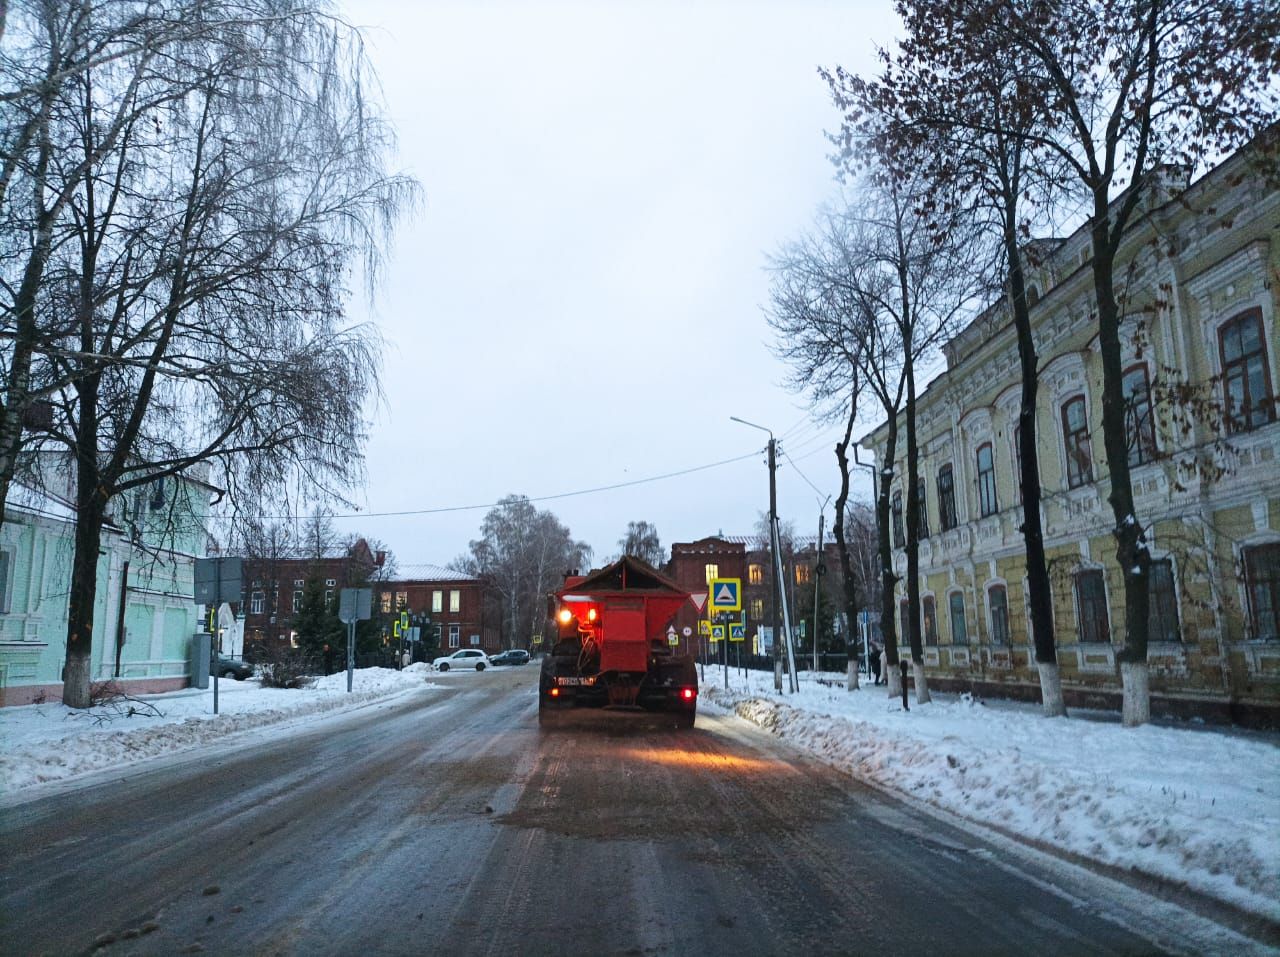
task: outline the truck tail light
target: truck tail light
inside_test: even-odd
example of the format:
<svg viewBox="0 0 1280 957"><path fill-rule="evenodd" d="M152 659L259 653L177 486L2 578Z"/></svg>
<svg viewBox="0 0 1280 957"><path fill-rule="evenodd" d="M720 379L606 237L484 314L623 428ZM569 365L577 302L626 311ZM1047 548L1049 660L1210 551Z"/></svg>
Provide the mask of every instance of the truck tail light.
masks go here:
<svg viewBox="0 0 1280 957"><path fill-rule="evenodd" d="M681 697L685 700L693 700L696 696L696 689L687 687L681 690Z"/></svg>
<svg viewBox="0 0 1280 957"><path fill-rule="evenodd" d="M560 689L557 687L553 687L548 690L548 695L551 697L558 697L560 693Z"/></svg>

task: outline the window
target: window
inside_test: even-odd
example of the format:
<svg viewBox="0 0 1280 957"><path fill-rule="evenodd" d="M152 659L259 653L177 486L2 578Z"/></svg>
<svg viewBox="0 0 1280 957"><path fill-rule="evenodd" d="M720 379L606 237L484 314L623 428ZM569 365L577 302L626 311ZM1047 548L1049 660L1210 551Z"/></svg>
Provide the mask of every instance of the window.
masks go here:
<svg viewBox="0 0 1280 957"><path fill-rule="evenodd" d="M334 589L326 589L324 595L325 607L328 609L332 609L334 602Z"/></svg>
<svg viewBox="0 0 1280 957"><path fill-rule="evenodd" d="M751 564L748 568L748 583L752 585L759 585L763 583L763 567L759 564Z"/></svg>
<svg viewBox="0 0 1280 957"><path fill-rule="evenodd" d="M1173 580L1172 561L1168 559L1152 560L1149 569L1148 585L1149 599L1149 609L1148 618L1149 640L1164 642L1180 642L1176 595Z"/></svg>
<svg viewBox="0 0 1280 957"><path fill-rule="evenodd" d="M300 611L302 596L303 593L299 590L295 589L292 593L292 612L296 614Z"/></svg>
<svg viewBox="0 0 1280 957"><path fill-rule="evenodd" d="M460 644L460 626L455 624L449 626L449 648L458 648Z"/></svg>
<svg viewBox="0 0 1280 957"><path fill-rule="evenodd" d="M932 596L926 596L921 599L923 619L923 641L924 645L937 646L938 640L935 602Z"/></svg>
<svg viewBox="0 0 1280 957"><path fill-rule="evenodd" d="M250 613L256 615L261 615L264 610L264 593L261 591L253 591L251 595L250 608ZM0 601L0 610L3 610L3 603ZM0 583L0 588L4 587L1 581Z"/></svg>
<svg viewBox="0 0 1280 957"><path fill-rule="evenodd" d="M751 619L759 621L763 619L763 599L758 598L750 600L749 610Z"/></svg>
<svg viewBox="0 0 1280 957"><path fill-rule="evenodd" d="M917 485L917 514L918 518L917 529L917 537L921 540L927 539L929 535L926 489L925 480L920 478Z"/></svg>
<svg viewBox="0 0 1280 957"><path fill-rule="evenodd" d="M900 644L907 644L909 636L909 602L904 598L900 603L899 609L900 613L899 632L898 640Z"/></svg>
<svg viewBox="0 0 1280 957"><path fill-rule="evenodd" d="M1013 477L1014 499L1016 503L1021 504L1023 500L1022 483L1022 453L1020 435L1021 437L1021 423L1014 426L1012 437L1015 468L1015 472Z"/></svg>
<svg viewBox="0 0 1280 957"><path fill-rule="evenodd" d="M326 587L333 588L336 584L336 580L331 578L330 579L326 579L325 583Z"/></svg>
<svg viewBox="0 0 1280 957"><path fill-rule="evenodd" d="M968 644L963 593L959 592L952 592L949 596L949 607L951 634L952 644Z"/></svg>
<svg viewBox="0 0 1280 957"><path fill-rule="evenodd" d="M1002 585L993 585L988 590L988 605L991 622L991 640L993 644L1005 645L1009 644L1009 626L1007 596L1006 588Z"/></svg>
<svg viewBox="0 0 1280 957"><path fill-rule="evenodd" d="M456 589L450 590L449 603L449 611L452 613L459 613L461 605L461 591Z"/></svg>
<svg viewBox="0 0 1280 957"><path fill-rule="evenodd" d="M1069 488L1075 488L1092 482L1092 467L1085 401L1083 396L1076 396L1064 403L1061 410L1068 482Z"/></svg>
<svg viewBox="0 0 1280 957"><path fill-rule="evenodd" d="M380 598L380 611L385 614L390 613L392 609L391 602L392 597L390 592L386 591L382 591Z"/></svg>
<svg viewBox="0 0 1280 957"><path fill-rule="evenodd" d="M979 511L982 518L995 514L998 510L994 467L993 448L991 443L986 443L978 447L976 454L979 504Z"/></svg>
<svg viewBox="0 0 1280 957"><path fill-rule="evenodd" d="M1090 643L1106 643L1110 642L1109 625L1109 617L1106 599L1103 571L1098 569L1087 569L1076 572L1075 579L1079 632L1079 641Z"/></svg>
<svg viewBox="0 0 1280 957"><path fill-rule="evenodd" d="M435 613L439 613L443 611L443 590L436 590L432 592L432 599L431 610Z"/></svg>
<svg viewBox="0 0 1280 957"><path fill-rule="evenodd" d="M1151 404L1150 387L1145 365L1137 365L1125 371L1122 383L1125 412L1126 439L1130 466L1138 466L1153 460L1156 452L1155 425Z"/></svg>
<svg viewBox="0 0 1280 957"><path fill-rule="evenodd" d="M892 515L894 547L902 547L904 538L903 531L903 520L902 497L900 491L894 491L892 499Z"/></svg>
<svg viewBox="0 0 1280 957"><path fill-rule="evenodd" d="M1225 415L1228 432L1246 431L1273 421L1276 417L1270 386L1261 310L1255 308L1232 319L1221 327L1219 336L1223 373Z"/></svg>
<svg viewBox="0 0 1280 957"><path fill-rule="evenodd" d="M166 499L164 478L158 478L152 481L149 502L149 507L151 511L158 511L164 508Z"/></svg>
<svg viewBox="0 0 1280 957"><path fill-rule="evenodd" d="M1275 640L1280 639L1280 543L1244 548L1243 554L1249 603L1250 637L1257 639Z"/></svg>
<svg viewBox="0 0 1280 957"><path fill-rule="evenodd" d="M407 598L407 592L396 591L395 596L395 606L396 610L402 610L407 609L408 605Z"/></svg>
<svg viewBox="0 0 1280 957"><path fill-rule="evenodd" d="M0 550L0 613L9 613L10 609L10 598L9 575L11 564L10 552L6 550Z"/></svg>
<svg viewBox="0 0 1280 957"><path fill-rule="evenodd" d="M469 639L472 646L480 646L480 634L472 634Z"/></svg>
<svg viewBox="0 0 1280 957"><path fill-rule="evenodd" d="M811 568L807 565L798 564L794 566L794 576L796 584L801 585L809 583L811 579Z"/></svg>
<svg viewBox="0 0 1280 957"><path fill-rule="evenodd" d="M958 525L955 504L953 467L949 464L944 466L939 470L937 480L937 489L940 527L943 532L954 528Z"/></svg>
<svg viewBox="0 0 1280 957"><path fill-rule="evenodd" d="M294 580L293 585L295 589L300 589L304 587L305 581L301 579L297 579L299 580Z"/></svg>
<svg viewBox="0 0 1280 957"><path fill-rule="evenodd" d="M718 565L709 563L705 565L705 580L708 585L715 579L720 578L719 574Z"/></svg>

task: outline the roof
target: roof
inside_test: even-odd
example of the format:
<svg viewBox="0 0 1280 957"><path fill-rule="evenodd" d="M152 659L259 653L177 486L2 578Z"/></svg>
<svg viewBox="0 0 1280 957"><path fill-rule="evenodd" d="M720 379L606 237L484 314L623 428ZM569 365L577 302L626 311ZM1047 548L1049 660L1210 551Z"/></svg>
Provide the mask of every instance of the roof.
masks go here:
<svg viewBox="0 0 1280 957"><path fill-rule="evenodd" d="M398 564L396 582L465 581L482 581L479 577L470 575L463 572L445 567L427 563L417 564Z"/></svg>
<svg viewBox="0 0 1280 957"><path fill-rule="evenodd" d="M688 597L687 589L636 557L628 555L601 569L595 570L562 591L567 592L600 592L605 591L648 592L660 592Z"/></svg>

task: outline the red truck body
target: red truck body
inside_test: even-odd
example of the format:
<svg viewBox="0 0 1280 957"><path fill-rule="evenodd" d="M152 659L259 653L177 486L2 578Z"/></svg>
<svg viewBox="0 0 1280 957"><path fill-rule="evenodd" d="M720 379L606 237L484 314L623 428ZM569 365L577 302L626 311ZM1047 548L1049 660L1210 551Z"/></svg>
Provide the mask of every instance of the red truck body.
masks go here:
<svg viewBox="0 0 1280 957"><path fill-rule="evenodd" d="M568 576L563 587L553 595L548 633L557 636L549 655L544 657L539 690L539 715L544 725L566 710L589 707L636 710L671 716L676 726L687 727L693 724L698 689L693 658L672 653L665 630L691 594L653 568L629 555L586 576Z"/></svg>

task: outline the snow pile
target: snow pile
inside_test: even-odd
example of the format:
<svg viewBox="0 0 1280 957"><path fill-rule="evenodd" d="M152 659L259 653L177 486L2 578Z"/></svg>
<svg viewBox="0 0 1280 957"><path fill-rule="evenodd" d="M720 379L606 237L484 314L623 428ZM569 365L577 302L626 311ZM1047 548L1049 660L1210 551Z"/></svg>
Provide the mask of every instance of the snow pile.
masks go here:
<svg viewBox="0 0 1280 957"><path fill-rule="evenodd" d="M158 716L144 714L145 706L126 714L109 708L77 710L58 703L0 709L0 794L201 746L218 744L236 732L273 725L299 718L360 707L414 689L437 687L424 680L430 666L415 664L401 671L379 668L355 670L352 693L346 693L346 672L318 678L307 690L262 688L256 680L219 682L219 715L213 715L213 690L189 690L137 698L161 712Z"/></svg>
<svg viewBox="0 0 1280 957"><path fill-rule="evenodd" d="M978 822L1094 860L1166 879L1278 921L1280 915L1280 751L1274 736L1197 728L1142 727L1128 730L1116 721L1042 718L1037 707L999 702L988 706L967 696L935 696L934 702L905 710L878 686L850 693L843 690L843 676L826 676L839 686L822 685L805 675L799 695L775 695L771 673L731 674L732 691L723 690L723 672L709 667L703 697L856 775Z"/></svg>

